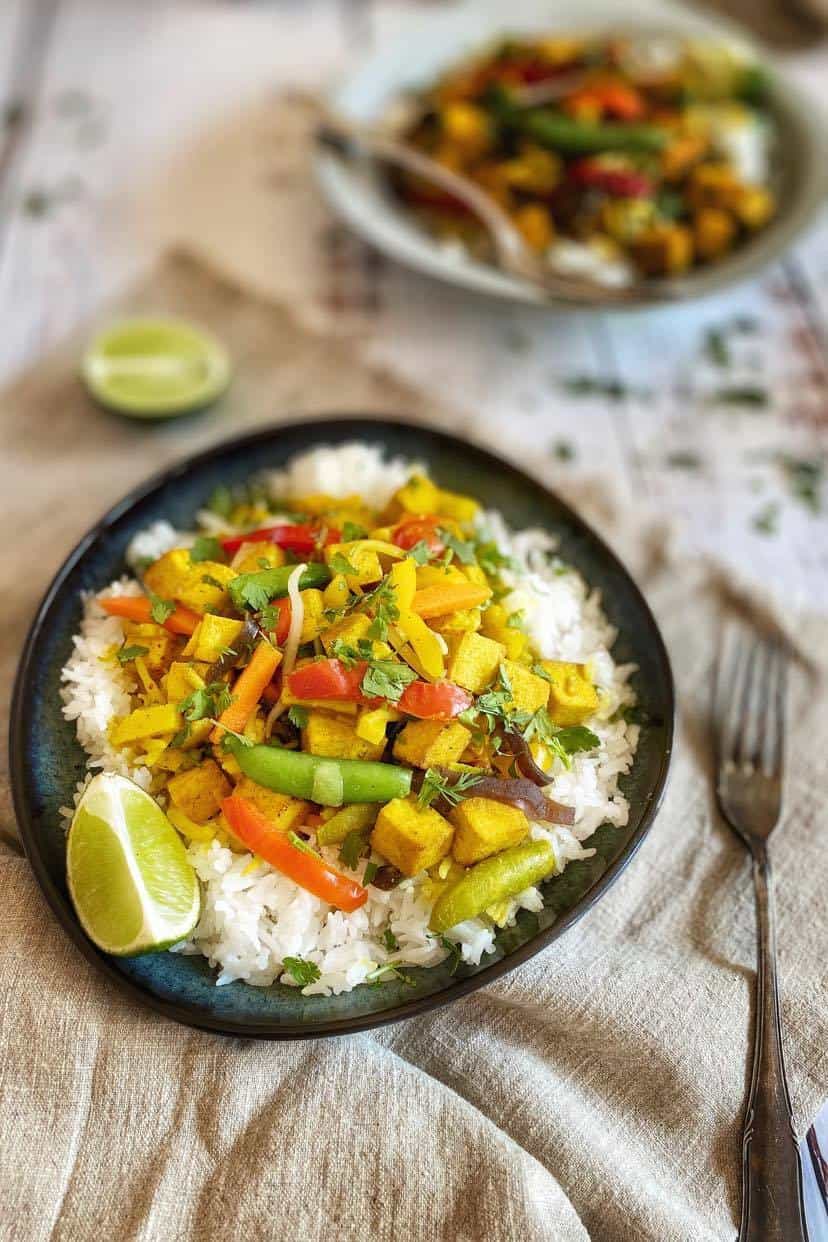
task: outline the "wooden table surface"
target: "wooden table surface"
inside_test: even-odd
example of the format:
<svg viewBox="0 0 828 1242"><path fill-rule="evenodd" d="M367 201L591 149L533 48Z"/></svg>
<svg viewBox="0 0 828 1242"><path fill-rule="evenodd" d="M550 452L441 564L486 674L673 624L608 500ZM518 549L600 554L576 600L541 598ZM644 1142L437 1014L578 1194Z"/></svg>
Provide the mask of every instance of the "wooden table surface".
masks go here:
<svg viewBox="0 0 828 1242"><path fill-rule="evenodd" d="M812 607L828 608L828 487L828 228L824 222L756 285L690 311L633 320L540 316L472 302L398 270L358 244L328 219L301 175L301 156L271 114L287 91L320 89L353 64L360 53L405 25L414 6L397 0L374 0L5 0L0 8L0 292L0 379L7 380L83 321L173 241L193 241L232 271L279 296L304 300L300 312L359 334L364 347L404 376L452 390L477 411L479 433L555 480L577 481L601 466L614 472L621 492L674 522L678 538ZM813 94L828 98L828 50L778 6L741 6L783 44L786 65ZM828 1239L817 1135L828 1152L828 1109L803 1150L811 1242ZM762 394L751 407L721 400L722 392L747 386ZM439 314L451 316L452 334L434 334Z"/></svg>

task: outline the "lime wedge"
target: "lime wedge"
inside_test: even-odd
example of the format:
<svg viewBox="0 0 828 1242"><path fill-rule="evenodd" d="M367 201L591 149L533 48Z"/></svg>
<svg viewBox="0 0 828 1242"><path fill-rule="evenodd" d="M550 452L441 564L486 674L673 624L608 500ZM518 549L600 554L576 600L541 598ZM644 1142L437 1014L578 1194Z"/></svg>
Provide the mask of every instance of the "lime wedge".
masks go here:
<svg viewBox="0 0 828 1242"><path fill-rule="evenodd" d="M93 397L106 407L137 418L156 419L193 411L215 400L226 389L230 376L230 365L227 352L218 340L205 330L182 320L159 318L121 321L98 335L89 345L82 364L83 378Z"/></svg>
<svg viewBox="0 0 828 1242"><path fill-rule="evenodd" d="M69 889L81 924L93 943L110 954L129 955L164 949L186 938L196 926L200 910L200 887L179 836L153 798L132 782L115 774L101 773L90 782L75 812L68 838L67 867Z"/></svg>

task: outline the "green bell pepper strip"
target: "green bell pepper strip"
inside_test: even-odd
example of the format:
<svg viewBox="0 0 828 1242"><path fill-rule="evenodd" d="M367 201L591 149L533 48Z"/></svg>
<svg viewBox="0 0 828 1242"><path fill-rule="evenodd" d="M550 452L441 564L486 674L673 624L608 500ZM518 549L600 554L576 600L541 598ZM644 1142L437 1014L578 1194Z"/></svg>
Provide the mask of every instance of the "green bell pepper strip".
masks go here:
<svg viewBox="0 0 828 1242"><path fill-rule="evenodd" d="M228 583L228 590L234 606L241 612L248 610L257 611L273 599L286 596L288 592L288 581L296 566L287 565L254 573L241 574ZM319 588L325 586L332 578L331 570L327 566L320 563L311 563L305 568L299 580L299 589Z"/></svg>
<svg viewBox="0 0 828 1242"><path fill-rule="evenodd" d="M229 736L226 744L236 758L243 773L258 784L275 791L329 806L357 803L383 803L406 796L411 792L412 773L409 769L379 762L328 758L267 745L245 746L237 737Z"/></svg>
<svg viewBox="0 0 828 1242"><path fill-rule="evenodd" d="M548 840L538 840L523 843L476 864L440 894L433 907L429 927L434 933L442 933L467 920L476 917L490 906L514 896L552 874L556 870L555 854Z"/></svg>
<svg viewBox="0 0 828 1242"><path fill-rule="evenodd" d="M561 113L549 110L534 109L520 113L514 112L509 120L516 128L542 145L565 154L585 154L609 151L658 152L666 145L668 135L661 129L651 125L603 124L578 121Z"/></svg>
<svg viewBox="0 0 828 1242"><path fill-rule="evenodd" d="M354 803L345 807L316 829L316 839L319 846L341 844L351 832L373 827L378 813L376 803Z"/></svg>

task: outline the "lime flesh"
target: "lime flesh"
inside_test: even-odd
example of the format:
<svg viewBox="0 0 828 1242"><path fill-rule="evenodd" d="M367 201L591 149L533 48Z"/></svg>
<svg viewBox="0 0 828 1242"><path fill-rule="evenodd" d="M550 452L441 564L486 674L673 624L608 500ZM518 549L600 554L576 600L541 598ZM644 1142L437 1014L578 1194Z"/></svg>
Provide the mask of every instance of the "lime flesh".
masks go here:
<svg viewBox="0 0 828 1242"><path fill-rule="evenodd" d="M183 843L154 799L134 783L116 774L102 773L91 781L75 813L69 833L67 851L67 871L70 893L83 928L97 946L110 954L131 955L167 948L187 937L195 927L200 913L200 890L197 877L188 860Z"/></svg>
<svg viewBox="0 0 828 1242"><path fill-rule="evenodd" d="M217 339L200 327L172 318L122 320L100 334L91 343L83 359L82 374L89 391L103 406L134 417L150 419L167 417L201 408L217 398L227 386L230 376L230 363L225 349Z"/></svg>

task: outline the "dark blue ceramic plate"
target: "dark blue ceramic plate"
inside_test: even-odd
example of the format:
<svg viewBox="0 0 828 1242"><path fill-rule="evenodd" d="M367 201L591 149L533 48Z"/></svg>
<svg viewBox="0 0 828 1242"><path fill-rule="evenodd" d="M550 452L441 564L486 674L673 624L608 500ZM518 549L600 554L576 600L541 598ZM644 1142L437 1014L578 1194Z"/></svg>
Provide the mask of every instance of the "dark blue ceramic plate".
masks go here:
<svg viewBox="0 0 828 1242"><path fill-rule="evenodd" d="M526 475L483 450L443 433L393 421L340 418L281 426L223 444L167 472L125 498L84 538L59 571L35 618L18 675L12 708L11 755L15 808L31 865L59 920L84 954L127 993L173 1019L224 1033L269 1038L299 1038L351 1032L422 1013L486 984L551 944L589 909L627 865L653 821L665 786L673 736L674 694L669 660L654 618L634 582L604 543L566 505ZM545 886L545 909L538 915L523 912L516 926L499 935L497 951L477 967L413 969L414 986L394 981L332 997L306 997L280 984L263 990L239 982L218 988L204 958L161 953L132 959L112 958L99 952L85 937L73 912L65 881L65 843L57 809L71 802L73 788L85 771L84 755L60 709L60 675L80 620L80 592L100 589L124 570L124 551L133 536L159 517L185 528L218 484L240 484L261 468L279 466L308 447L359 439L382 446L389 453L426 461L439 484L478 496L502 512L513 527L544 526L560 537L561 554L602 591L606 612L621 634L613 654L640 667L634 683L645 720L634 769L623 785L632 807L628 826L622 830L603 826L590 841L598 853L588 861L574 863Z"/></svg>

